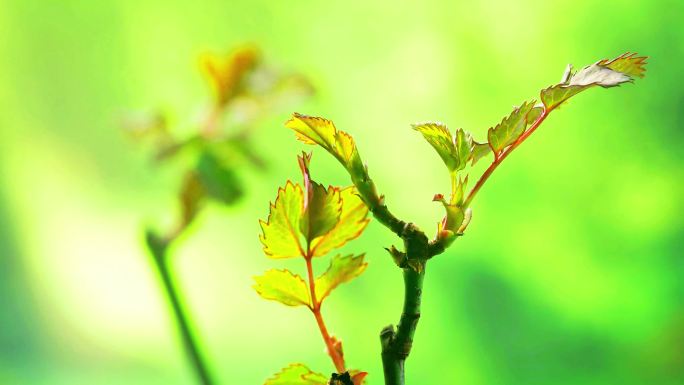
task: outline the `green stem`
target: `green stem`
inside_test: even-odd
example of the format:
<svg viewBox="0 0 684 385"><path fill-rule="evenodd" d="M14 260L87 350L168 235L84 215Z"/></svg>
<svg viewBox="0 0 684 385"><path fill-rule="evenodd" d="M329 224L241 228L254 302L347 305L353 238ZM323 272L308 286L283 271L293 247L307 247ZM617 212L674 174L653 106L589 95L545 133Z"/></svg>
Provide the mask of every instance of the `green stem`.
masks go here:
<svg viewBox="0 0 684 385"><path fill-rule="evenodd" d="M411 268L403 268L404 290L404 301L403 308L399 323L395 333L393 325L386 327L381 333L382 354L382 359L385 381L385 385L404 385L405 381L404 368L406 360L409 356L413 341L413 337L420 317L420 309L423 281L425 273L424 269L418 272Z"/></svg>
<svg viewBox="0 0 684 385"><path fill-rule="evenodd" d="M199 346L190 326L190 322L187 314L183 307L167 263L168 259L168 255L167 251L170 243L168 240L160 239L152 234L147 233L147 244L152 254L155 267L158 272L160 277L171 308L172 313L175 318L179 333L188 358L192 365L196 374L200 384L205 385L212 385L214 382L210 374L206 363L199 349Z"/></svg>

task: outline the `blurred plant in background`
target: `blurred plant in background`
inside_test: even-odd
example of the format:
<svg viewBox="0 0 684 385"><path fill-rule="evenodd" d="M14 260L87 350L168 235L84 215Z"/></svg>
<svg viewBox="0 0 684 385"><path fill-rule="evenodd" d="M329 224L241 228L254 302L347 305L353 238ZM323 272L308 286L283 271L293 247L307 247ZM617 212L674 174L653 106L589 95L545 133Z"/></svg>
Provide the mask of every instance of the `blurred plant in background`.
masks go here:
<svg viewBox="0 0 684 385"><path fill-rule="evenodd" d="M196 129L196 133L188 138L177 138L161 112L126 120L124 127L137 140L150 142L156 163L163 165L182 157L193 166L179 170L181 180L178 192L179 213L176 225L162 233L150 228L146 230L146 242L171 306L172 313L176 320L184 347L201 383L207 385L214 383L199 343L181 299L170 268L170 250L196 219L207 202L214 201L224 205L232 205L245 194L239 173L263 169L266 163L254 149L250 141L252 132L257 122L283 105L288 105L312 93L312 86L299 74L281 74L269 68L264 62L258 49L253 46L244 46L225 55L205 54L200 59L201 68L213 92L213 102Z"/></svg>

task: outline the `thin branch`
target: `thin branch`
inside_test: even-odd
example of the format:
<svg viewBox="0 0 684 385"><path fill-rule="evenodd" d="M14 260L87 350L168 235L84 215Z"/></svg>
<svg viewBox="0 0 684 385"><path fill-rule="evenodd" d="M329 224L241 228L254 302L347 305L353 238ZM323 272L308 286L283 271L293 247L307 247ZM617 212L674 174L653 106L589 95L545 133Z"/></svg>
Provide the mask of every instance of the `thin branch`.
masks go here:
<svg viewBox="0 0 684 385"><path fill-rule="evenodd" d="M180 336L188 358L192 365L200 383L204 385L211 385L214 383L205 360L199 349L199 345L190 325L189 317L182 305L179 295L168 266L168 249L170 245L183 230L175 230L172 236L161 239L152 239L152 235L148 233L148 240L147 244L153 258L154 264L159 275L177 325Z"/></svg>
<svg viewBox="0 0 684 385"><path fill-rule="evenodd" d="M464 208L469 206L476 195L491 175L507 156L513 151L529 137L542 123L553 109L549 110L544 109L544 111L530 127L527 131L526 131L510 146L497 157L495 153L495 158L488 168L482 175L470 192L463 205Z"/></svg>
<svg viewBox="0 0 684 385"><path fill-rule="evenodd" d="M315 290L315 282L312 264L312 257L309 252L305 257L308 279L310 293L312 304L311 310L314 316L329 354L338 373L343 373L346 371L343 357L340 355L339 351L335 348L333 339L330 335L325 324L321 311L321 302L317 301Z"/></svg>

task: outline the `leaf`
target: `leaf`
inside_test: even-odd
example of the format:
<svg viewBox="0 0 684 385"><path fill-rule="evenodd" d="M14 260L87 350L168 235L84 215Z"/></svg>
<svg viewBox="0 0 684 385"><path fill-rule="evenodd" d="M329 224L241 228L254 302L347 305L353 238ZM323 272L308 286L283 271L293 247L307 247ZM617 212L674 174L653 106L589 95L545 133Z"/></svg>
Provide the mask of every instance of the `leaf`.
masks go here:
<svg viewBox="0 0 684 385"><path fill-rule="evenodd" d="M341 284L348 282L355 278L365 271L367 264L364 260L365 254L355 256L351 255L343 256L338 255L332 258L328 270L315 280L315 292L317 301L321 303L325 297L329 295L331 291Z"/></svg>
<svg viewBox="0 0 684 385"><path fill-rule="evenodd" d="M298 139L307 144L317 144L323 147L329 151L333 150L337 141L336 136L337 131L332 121L319 117L308 116L294 113L290 120L286 121L286 127L294 130Z"/></svg>
<svg viewBox="0 0 684 385"><path fill-rule="evenodd" d="M527 125L531 125L532 124L542 115L544 110L542 106L538 104L533 107L527 115L526 119Z"/></svg>
<svg viewBox="0 0 684 385"><path fill-rule="evenodd" d="M341 206L339 220L335 226L328 232L322 236L312 241L312 251L314 256L321 256L326 254L330 251L340 247L349 241L358 237L366 227L370 220L367 218L368 208L359 197L355 188L352 186L340 190Z"/></svg>
<svg viewBox="0 0 684 385"><path fill-rule="evenodd" d="M455 146L457 150L457 154L458 162L457 170L463 170L467 164L468 160L471 156L473 145L473 140L471 135L460 128L456 130L456 134L454 140Z"/></svg>
<svg viewBox="0 0 684 385"><path fill-rule="evenodd" d="M267 380L263 385L327 385L328 379L320 373L312 372L309 368L302 364L291 364L273 377Z"/></svg>
<svg viewBox="0 0 684 385"><path fill-rule="evenodd" d="M339 221L342 204L339 189L330 186L327 190L321 185L311 180L309 169L309 163L312 155L304 153L302 156L298 156L299 164L303 174L305 187L304 202L304 208L299 227L306 240L310 243L313 239L329 232Z"/></svg>
<svg viewBox="0 0 684 385"><path fill-rule="evenodd" d="M179 195L180 205L181 203L182 222L185 224L189 224L195 217L201 208L205 195L204 187L198 175L195 171L190 171L185 174Z"/></svg>
<svg viewBox="0 0 684 385"><path fill-rule="evenodd" d="M259 53L255 47L251 46L245 46L234 51L227 55L223 56L212 54L205 54L200 57L200 66L215 94L217 104L224 105L232 98L241 91L240 86L247 73L255 67L259 60Z"/></svg>
<svg viewBox="0 0 684 385"><path fill-rule="evenodd" d="M647 57L643 56L638 57L636 53L631 53L627 52L614 59L610 60L605 59L598 62L598 64L619 72L621 72L633 78L636 77L643 78L645 75L645 66Z"/></svg>
<svg viewBox="0 0 684 385"><path fill-rule="evenodd" d="M199 180L203 185L207 195L227 205L235 203L243 194L243 190L240 182L234 169L227 166L209 151L204 151L200 156L196 169Z"/></svg>
<svg viewBox="0 0 684 385"><path fill-rule="evenodd" d="M258 276L254 278L256 283L253 287L262 298L270 300L274 300L288 306L310 306L310 297L309 290L306 283L301 276L294 274L288 270L282 270L270 269L262 276Z"/></svg>
<svg viewBox="0 0 684 385"><path fill-rule="evenodd" d="M576 73L572 73L570 65L563 78L561 83L545 89L541 91L541 99L547 111L556 108L573 96L589 88L596 86L607 88L618 86L624 83L633 81L633 77L644 77L645 73L646 57L637 57L635 53L626 53L616 58L611 60L604 59L583 68Z"/></svg>
<svg viewBox="0 0 684 385"><path fill-rule="evenodd" d="M290 119L284 125L295 132L297 139L307 144L318 144L334 156L348 168L356 152L356 148L353 138L347 133L343 131L338 131L332 121L319 117L306 116L295 112Z"/></svg>
<svg viewBox="0 0 684 385"><path fill-rule="evenodd" d="M476 164L478 160L489 154L491 152L491 148L488 143L480 143L473 141L473 145L470 157L472 167Z"/></svg>
<svg viewBox="0 0 684 385"><path fill-rule="evenodd" d="M267 222L260 221L262 232L260 239L264 247L264 251L270 258L289 258L301 256L305 254L300 242L299 225L304 201L302 189L299 185L295 185L288 181L285 187L278 190L278 195L274 204L271 204Z"/></svg>
<svg viewBox="0 0 684 385"><path fill-rule="evenodd" d="M512 144L523 134L527 125L527 115L534 106L534 101L526 101L519 107L515 108L511 114L503 119L500 123L488 130L488 138L489 144L496 156L500 154L503 149Z"/></svg>
<svg viewBox="0 0 684 385"><path fill-rule="evenodd" d="M415 130L421 133L426 140L436 151L450 171L454 171L459 167L458 152L451 134L448 129L447 126L439 122L426 122L412 125Z"/></svg>

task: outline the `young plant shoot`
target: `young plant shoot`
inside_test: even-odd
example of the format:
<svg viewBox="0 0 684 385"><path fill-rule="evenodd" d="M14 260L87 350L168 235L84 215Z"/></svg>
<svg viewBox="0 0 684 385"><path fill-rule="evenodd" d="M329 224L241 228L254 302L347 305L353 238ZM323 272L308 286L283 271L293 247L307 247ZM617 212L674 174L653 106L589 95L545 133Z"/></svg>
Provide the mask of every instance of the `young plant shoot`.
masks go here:
<svg viewBox="0 0 684 385"><path fill-rule="evenodd" d="M338 286L359 276L367 267L363 255L335 255L330 257L329 267L325 272L316 277L313 270L312 259L324 257L359 236L368 224L366 205L360 200L353 186L342 188L330 186L326 188L312 179L309 170L311 154L304 153L297 158L303 178L303 186L289 181L279 190L275 203L271 204L267 221L261 221L262 233L260 237L266 256L273 259L302 258L305 264L306 278L285 269L271 269L261 276L255 278L254 288L261 297L279 302L288 306L302 306L308 308L312 314L337 373L345 374L345 379L356 385L361 384L367 373L356 370L347 371L341 340L329 334L321 310L324 301ZM328 384L328 378L322 374L313 372L302 364L294 364L284 369L265 383L271 385L296 383L317 384ZM305 382L296 382L298 378Z"/></svg>
<svg viewBox="0 0 684 385"><path fill-rule="evenodd" d="M328 335L320 312L321 302L333 287L360 274L364 267L362 257L333 257L328 272L314 280L311 268L311 260L358 236L365 226L365 211L357 207L362 202L376 219L402 240L402 249L392 246L387 248L394 262L402 272L404 284L404 303L397 326L386 326L380 333L381 355L386 385L404 385L405 362L409 356L419 318L423 282L429 260L440 254L465 232L471 219L474 198L501 163L536 131L549 115L572 97L590 88L612 88L644 76L646 59L631 52L610 60L601 60L574 72L569 65L560 82L541 91L539 100L525 100L499 123L489 129L486 142L478 142L466 131L458 128L453 134L444 124L435 122L420 123L413 126L437 152L449 171L451 189L448 199L437 193L433 199L444 206L445 216L437 225L437 232L431 237L411 222L398 218L390 211L371 178L352 137L348 133L338 130L330 120L295 113L286 124L303 143L319 146L336 158L348 173L355 188L324 188L311 180L308 171L309 155L300 156L300 166L304 175L304 188L289 183L280 190L267 223L263 224L265 253L272 258L303 258L307 267L308 281L286 270L272 270L257 279L257 291L265 298L277 300L287 305L308 307L316 319L337 372L332 378L311 371L301 364L291 365L265 384L289 384L323 385L327 383L349 383L348 379L357 384L364 379L352 371L347 376L340 341ZM468 191L471 168L475 163L486 158L492 159L490 165ZM353 206L356 217L347 214Z"/></svg>

